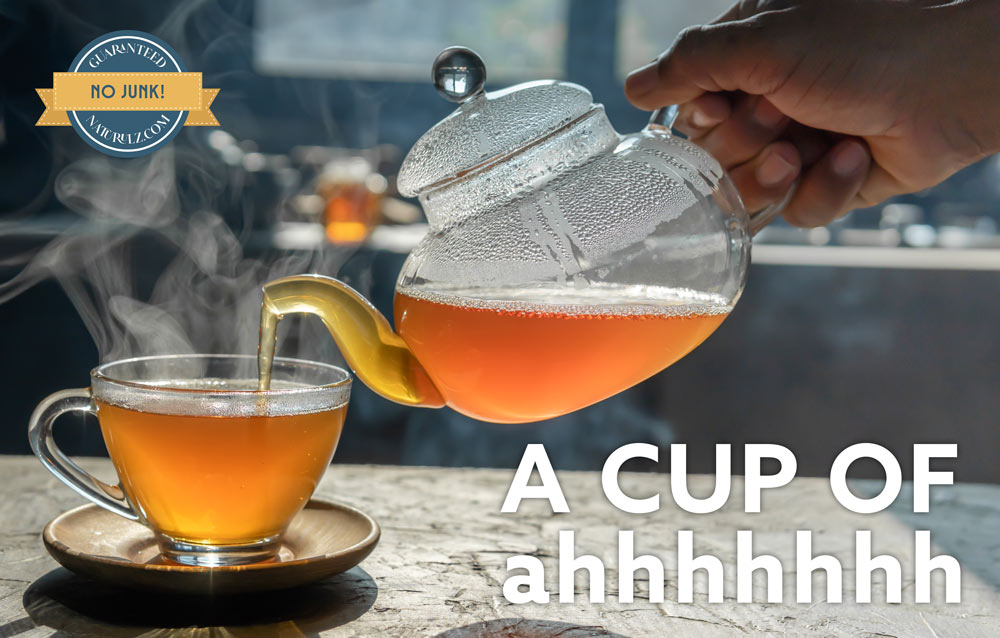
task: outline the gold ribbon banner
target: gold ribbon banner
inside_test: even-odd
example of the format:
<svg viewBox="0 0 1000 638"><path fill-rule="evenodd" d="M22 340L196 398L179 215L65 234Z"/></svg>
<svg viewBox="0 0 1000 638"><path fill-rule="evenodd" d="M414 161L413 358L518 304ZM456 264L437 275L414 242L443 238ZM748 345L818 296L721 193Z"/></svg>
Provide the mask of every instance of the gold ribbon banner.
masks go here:
<svg viewBox="0 0 1000 638"><path fill-rule="evenodd" d="M67 111L189 111L185 126L219 126L218 121L209 109L220 89L202 88L202 74L198 72L173 72L155 73L139 72L117 73L55 72L53 76L53 89L36 89L46 108L35 126L70 126Z"/></svg>

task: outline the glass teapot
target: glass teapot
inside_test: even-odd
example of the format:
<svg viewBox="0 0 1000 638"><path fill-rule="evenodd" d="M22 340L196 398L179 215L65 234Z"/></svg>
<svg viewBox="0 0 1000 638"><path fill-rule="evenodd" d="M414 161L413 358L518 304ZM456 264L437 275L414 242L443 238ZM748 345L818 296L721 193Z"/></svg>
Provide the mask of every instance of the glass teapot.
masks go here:
<svg viewBox="0 0 1000 638"><path fill-rule="evenodd" d="M642 132L619 135L586 88L562 81L535 81L487 94L483 61L470 49L452 47L439 54L432 68L436 88L459 107L422 136L405 157L397 180L401 194L418 197L429 222L429 232L407 258L396 284L395 329L358 293L338 280L311 274L279 279L264 286L260 354L262 385L274 350L275 324L287 312L310 312L322 317L351 368L373 391L400 403L431 407L446 405L474 418L497 422L528 422L562 415L609 397L657 373L695 348L718 327L740 297L746 279L752 233L776 215L777 206L749 217L734 187L717 161L699 147L670 133L667 111L658 111Z"/></svg>

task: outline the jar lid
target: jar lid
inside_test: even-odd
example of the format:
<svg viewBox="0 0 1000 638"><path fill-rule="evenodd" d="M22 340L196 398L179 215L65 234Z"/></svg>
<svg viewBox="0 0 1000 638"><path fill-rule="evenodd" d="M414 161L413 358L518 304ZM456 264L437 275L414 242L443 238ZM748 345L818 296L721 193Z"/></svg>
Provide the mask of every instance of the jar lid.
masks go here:
<svg viewBox="0 0 1000 638"><path fill-rule="evenodd" d="M592 95L583 87L567 82L548 80L529 82L492 92L483 92L486 74L482 59L472 50L461 47L449 47L436 58L433 65L433 80L438 91L447 99L461 103L459 108L426 132L413 146L403 161L397 180L397 188L404 196L416 196L428 188L498 159L534 141L542 138L588 112L592 106Z"/></svg>

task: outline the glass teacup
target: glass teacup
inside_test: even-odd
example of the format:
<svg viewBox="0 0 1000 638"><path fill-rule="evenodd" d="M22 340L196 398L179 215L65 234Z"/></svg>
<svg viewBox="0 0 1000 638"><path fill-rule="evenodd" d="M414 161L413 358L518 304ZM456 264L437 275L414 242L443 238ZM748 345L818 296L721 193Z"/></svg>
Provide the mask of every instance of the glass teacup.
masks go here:
<svg viewBox="0 0 1000 638"><path fill-rule="evenodd" d="M58 391L41 402L30 419L29 438L36 455L51 472L70 487L98 505L152 529L164 557L183 564L203 566L237 565L276 557L281 538L294 516L305 506L331 460L340 436L350 393L351 377L343 368L321 363L275 357L270 391L257 392L256 357L235 355L175 355L129 359L102 365L91 371L91 388ZM120 484L111 486L85 472L56 446L51 430L56 417L70 411L96 414Z"/></svg>

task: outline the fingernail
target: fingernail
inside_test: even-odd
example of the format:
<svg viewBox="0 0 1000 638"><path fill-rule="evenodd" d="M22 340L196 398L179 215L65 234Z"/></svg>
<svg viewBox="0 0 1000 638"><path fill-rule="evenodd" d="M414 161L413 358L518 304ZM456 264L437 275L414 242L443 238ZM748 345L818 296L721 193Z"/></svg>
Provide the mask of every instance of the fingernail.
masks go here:
<svg viewBox="0 0 1000 638"><path fill-rule="evenodd" d="M760 126L764 128L775 128L783 122L785 118L784 114L773 105L765 98L761 97L757 102L752 113L753 120Z"/></svg>
<svg viewBox="0 0 1000 638"><path fill-rule="evenodd" d="M868 161L867 152L863 146L856 142L850 142L845 144L835 152L832 162L832 168L834 173L838 176L845 179L856 176L857 174Z"/></svg>
<svg viewBox="0 0 1000 638"><path fill-rule="evenodd" d="M706 128L714 126L720 123L721 120L712 117L700 109L696 108L693 108L690 114L691 123L698 128Z"/></svg>
<svg viewBox="0 0 1000 638"><path fill-rule="evenodd" d="M755 177L760 184L765 187L771 187L776 186L784 182L792 176L796 169L795 165L787 160L779 152L772 152L755 168Z"/></svg>
<svg viewBox="0 0 1000 638"><path fill-rule="evenodd" d="M650 63L632 72L626 79L626 91L634 96L641 96L651 91L658 81L657 60Z"/></svg>

